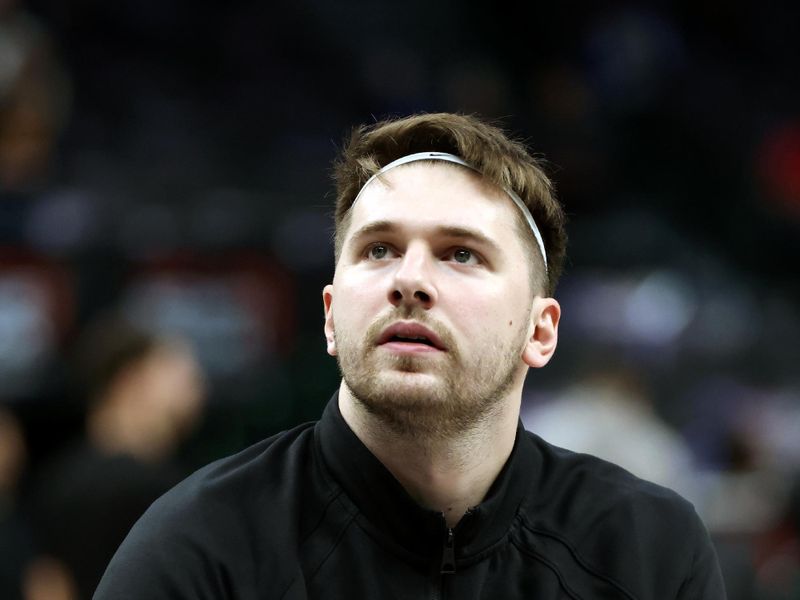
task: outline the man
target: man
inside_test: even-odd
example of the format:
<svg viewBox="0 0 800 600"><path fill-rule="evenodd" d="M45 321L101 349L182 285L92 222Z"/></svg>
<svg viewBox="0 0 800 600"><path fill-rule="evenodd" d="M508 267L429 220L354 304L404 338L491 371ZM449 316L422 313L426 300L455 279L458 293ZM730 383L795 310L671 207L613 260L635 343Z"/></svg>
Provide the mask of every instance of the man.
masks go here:
<svg viewBox="0 0 800 600"><path fill-rule="evenodd" d="M555 352L560 308L552 297L564 256L563 212L551 193L550 182L524 148L477 118L434 113L357 128L337 164L336 267L333 283L323 290L327 350L338 360L344 380L318 423L299 426L201 470L154 504L118 551L97 591L97 599L522 598L716 599L724 597L716 559L705 530L690 505L670 491L642 481L606 462L552 447L519 426L521 392L527 369L543 367Z"/></svg>

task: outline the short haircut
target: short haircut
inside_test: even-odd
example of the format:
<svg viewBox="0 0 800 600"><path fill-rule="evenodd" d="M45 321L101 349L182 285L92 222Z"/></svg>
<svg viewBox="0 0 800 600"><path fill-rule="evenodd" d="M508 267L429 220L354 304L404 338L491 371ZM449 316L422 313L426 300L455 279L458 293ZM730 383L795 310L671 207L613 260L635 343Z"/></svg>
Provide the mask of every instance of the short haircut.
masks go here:
<svg viewBox="0 0 800 600"><path fill-rule="evenodd" d="M450 153L459 156L482 173L485 179L502 189L513 190L527 206L540 230L547 253L547 277L534 235L518 210L518 227L531 257L531 283L552 297L562 270L566 250L565 213L554 195L553 184L545 173L539 160L532 156L521 142L511 139L500 129L473 116L447 113L434 113L387 120L354 128L334 166L334 179L336 187L335 230L335 256L338 263L350 218L350 210L357 195L368 179L384 166L400 157L419 152L434 151Z"/></svg>

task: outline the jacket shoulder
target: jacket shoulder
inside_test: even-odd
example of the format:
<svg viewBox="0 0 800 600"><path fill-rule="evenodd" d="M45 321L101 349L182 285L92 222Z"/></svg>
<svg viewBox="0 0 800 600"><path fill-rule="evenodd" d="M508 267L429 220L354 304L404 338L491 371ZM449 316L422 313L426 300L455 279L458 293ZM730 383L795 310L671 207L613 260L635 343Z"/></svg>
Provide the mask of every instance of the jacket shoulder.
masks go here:
<svg viewBox="0 0 800 600"><path fill-rule="evenodd" d="M314 431L312 422L278 434L255 444L231 456L220 459L203 467L185 479L152 505L151 511L169 512L176 509L180 512L190 508L201 510L213 505L215 510L236 511L255 509L260 512L267 500L273 505L283 499L289 500L291 493L306 484L313 474L310 468L314 463Z"/></svg>
<svg viewBox="0 0 800 600"><path fill-rule="evenodd" d="M707 581L705 598L725 598L709 590L719 588L719 594L724 594L715 554L705 527L691 504L672 490L641 479L620 467L596 457L552 446L534 434L527 432L529 442L534 445L541 457L541 467L529 499L520 514L526 534L523 538L550 556L554 562L573 574L604 581L628 598L681 598L691 584Z"/></svg>

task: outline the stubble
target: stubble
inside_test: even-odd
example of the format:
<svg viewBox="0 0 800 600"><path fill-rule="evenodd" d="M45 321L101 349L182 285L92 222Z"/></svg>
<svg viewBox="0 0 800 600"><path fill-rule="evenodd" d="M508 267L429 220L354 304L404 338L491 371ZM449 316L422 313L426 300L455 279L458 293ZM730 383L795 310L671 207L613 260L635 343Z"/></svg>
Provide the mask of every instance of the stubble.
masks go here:
<svg viewBox="0 0 800 600"><path fill-rule="evenodd" d="M356 400L384 427L396 435L421 441L444 440L466 435L476 430L499 411L506 394L515 381L526 333L523 329L510 341L489 333L485 347L473 356L465 356L449 332L420 311L412 309L399 310L376 321L369 327L362 340L352 339L350 335L337 332L336 337L338 364L345 382ZM377 341L382 331L398 319L410 319L422 324L436 333L448 350L440 355L404 356L393 355L378 348Z"/></svg>

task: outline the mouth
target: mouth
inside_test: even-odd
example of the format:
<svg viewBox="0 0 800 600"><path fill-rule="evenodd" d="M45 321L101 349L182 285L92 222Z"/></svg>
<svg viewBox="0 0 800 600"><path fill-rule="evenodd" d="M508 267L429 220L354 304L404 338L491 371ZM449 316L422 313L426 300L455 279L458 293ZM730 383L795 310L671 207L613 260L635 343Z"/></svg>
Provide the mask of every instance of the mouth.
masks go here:
<svg viewBox="0 0 800 600"><path fill-rule="evenodd" d="M376 345L383 346L387 346L397 350L442 351L447 350L441 340L434 332L418 323L412 322L397 322L385 329L381 334Z"/></svg>

